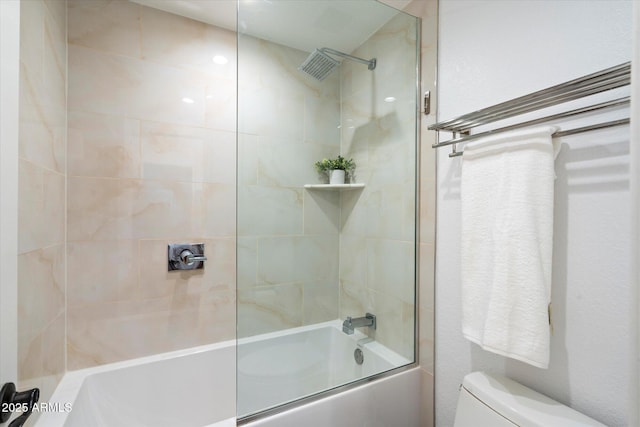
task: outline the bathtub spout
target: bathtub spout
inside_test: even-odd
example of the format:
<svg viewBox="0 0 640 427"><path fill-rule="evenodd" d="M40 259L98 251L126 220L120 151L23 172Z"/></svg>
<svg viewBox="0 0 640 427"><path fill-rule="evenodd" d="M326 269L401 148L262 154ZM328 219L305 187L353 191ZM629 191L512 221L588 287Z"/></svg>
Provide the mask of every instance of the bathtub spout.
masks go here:
<svg viewBox="0 0 640 427"><path fill-rule="evenodd" d="M367 314L363 317L353 319L352 317L347 317L345 321L343 322L342 329L345 334L352 335L354 332L355 328L364 327L370 327L374 329L377 327L376 316L370 313L365 313Z"/></svg>

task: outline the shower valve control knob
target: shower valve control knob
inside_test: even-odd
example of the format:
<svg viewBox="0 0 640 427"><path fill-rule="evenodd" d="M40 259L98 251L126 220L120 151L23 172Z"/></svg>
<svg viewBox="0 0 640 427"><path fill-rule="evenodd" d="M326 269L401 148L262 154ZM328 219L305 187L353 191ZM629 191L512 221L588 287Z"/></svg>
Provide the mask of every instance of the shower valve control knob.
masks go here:
<svg viewBox="0 0 640 427"><path fill-rule="evenodd" d="M208 260L204 253L204 244L200 243L195 244L170 244L168 247L168 271L183 270L198 270L204 268L204 261Z"/></svg>
<svg viewBox="0 0 640 427"><path fill-rule="evenodd" d="M183 263L187 264L189 267L197 262L202 262L207 260L207 257L202 255L195 255L189 250L185 250L181 252L180 257Z"/></svg>

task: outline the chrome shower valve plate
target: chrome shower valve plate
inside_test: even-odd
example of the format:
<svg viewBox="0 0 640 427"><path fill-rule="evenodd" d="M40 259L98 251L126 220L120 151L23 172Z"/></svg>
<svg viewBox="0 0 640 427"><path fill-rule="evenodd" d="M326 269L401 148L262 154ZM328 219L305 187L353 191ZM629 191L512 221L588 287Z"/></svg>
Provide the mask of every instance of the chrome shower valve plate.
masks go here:
<svg viewBox="0 0 640 427"><path fill-rule="evenodd" d="M204 269L204 261L206 261L206 257L204 255L204 243L197 243L195 244L168 244L168 271L185 270L195 270Z"/></svg>

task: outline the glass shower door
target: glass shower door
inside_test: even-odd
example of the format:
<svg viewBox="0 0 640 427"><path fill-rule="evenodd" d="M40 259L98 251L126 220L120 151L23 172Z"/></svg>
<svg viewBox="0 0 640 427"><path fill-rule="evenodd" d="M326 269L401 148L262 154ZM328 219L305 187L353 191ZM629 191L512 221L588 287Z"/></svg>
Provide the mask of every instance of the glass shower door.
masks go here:
<svg viewBox="0 0 640 427"><path fill-rule="evenodd" d="M375 1L240 1L238 20L237 317L238 417L244 418L415 362L416 146L417 109L418 19ZM335 166L339 156L356 164L354 168L347 168L345 184L329 184L329 173L322 167Z"/></svg>

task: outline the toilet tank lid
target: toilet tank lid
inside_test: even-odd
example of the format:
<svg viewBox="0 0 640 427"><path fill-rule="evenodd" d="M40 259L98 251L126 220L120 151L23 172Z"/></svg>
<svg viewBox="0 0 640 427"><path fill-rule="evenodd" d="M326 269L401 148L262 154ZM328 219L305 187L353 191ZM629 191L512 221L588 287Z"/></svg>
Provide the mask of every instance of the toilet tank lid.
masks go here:
<svg viewBox="0 0 640 427"><path fill-rule="evenodd" d="M481 401L511 421L522 427L574 427L595 426L606 427L606 426L550 398L524 386L504 376L479 372L474 372L464 376L463 387Z"/></svg>

